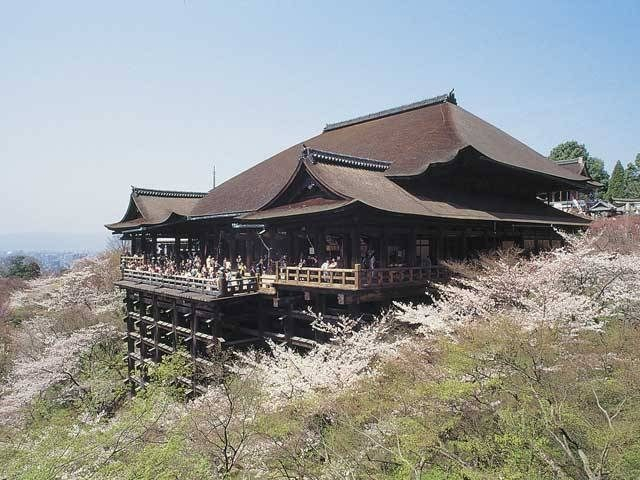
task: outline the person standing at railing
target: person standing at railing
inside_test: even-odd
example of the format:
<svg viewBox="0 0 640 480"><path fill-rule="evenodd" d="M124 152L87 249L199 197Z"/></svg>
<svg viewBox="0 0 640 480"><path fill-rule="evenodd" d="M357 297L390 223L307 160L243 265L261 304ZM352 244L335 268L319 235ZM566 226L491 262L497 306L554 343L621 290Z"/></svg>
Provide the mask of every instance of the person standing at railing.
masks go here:
<svg viewBox="0 0 640 480"><path fill-rule="evenodd" d="M228 283L226 275L224 269L220 268L218 272L218 277L217 282L219 291L221 296L226 296L228 292Z"/></svg>
<svg viewBox="0 0 640 480"><path fill-rule="evenodd" d="M329 274L328 272L330 263L329 260L325 260L320 267L322 272L322 279L325 283L329 281Z"/></svg>
<svg viewBox="0 0 640 480"><path fill-rule="evenodd" d="M246 273L247 269L245 264L244 264L241 259L240 262L238 264L238 274L240 278L241 278L246 275Z"/></svg>

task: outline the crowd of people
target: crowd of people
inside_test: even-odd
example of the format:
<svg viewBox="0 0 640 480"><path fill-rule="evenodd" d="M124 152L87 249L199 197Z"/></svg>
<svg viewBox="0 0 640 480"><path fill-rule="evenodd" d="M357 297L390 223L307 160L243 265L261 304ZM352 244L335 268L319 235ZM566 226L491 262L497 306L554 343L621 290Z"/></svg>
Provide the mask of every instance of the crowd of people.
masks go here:
<svg viewBox="0 0 640 480"><path fill-rule="evenodd" d="M249 276L254 276L266 273L266 258L261 258L254 264L248 267L240 255L233 261L225 257L219 259L209 254L203 259L198 255L192 253L183 255L177 258L161 254L150 256L135 255L123 258L123 268L174 276L216 279L223 273L227 280Z"/></svg>
<svg viewBox="0 0 640 480"><path fill-rule="evenodd" d="M201 257L195 253L183 253L177 256L171 256L163 254L149 255L138 255L123 257L123 268L144 272L148 272L168 276L180 276L190 278L218 279L224 277L226 281L275 273L278 266L281 270L292 265L286 255L263 256L249 265L239 254L233 261L226 257L218 258L212 255ZM340 256L328 257L322 262L314 255L310 255L301 257L297 264L298 268L318 268L325 270L345 268L344 263ZM375 268L376 262L374 252L370 251L360 259L362 268Z"/></svg>

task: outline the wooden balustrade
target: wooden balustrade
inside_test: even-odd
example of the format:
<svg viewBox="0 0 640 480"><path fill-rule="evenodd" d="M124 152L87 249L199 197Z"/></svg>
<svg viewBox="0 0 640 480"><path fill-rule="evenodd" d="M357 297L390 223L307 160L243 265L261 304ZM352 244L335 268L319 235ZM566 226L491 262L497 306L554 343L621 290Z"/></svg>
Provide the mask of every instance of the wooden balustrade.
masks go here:
<svg viewBox="0 0 640 480"><path fill-rule="evenodd" d="M406 285L425 284L440 277L440 270L438 266L422 267L398 267L367 269L363 269L357 264L354 269L327 269L304 267L277 267L276 272L275 284L311 286L326 288L332 288L352 290Z"/></svg>
<svg viewBox="0 0 640 480"><path fill-rule="evenodd" d="M170 275L124 268L123 271L123 279L136 280L145 283L183 289L200 291L206 293L219 294L220 290L218 284L218 279L192 277L181 275ZM260 285L259 277L244 277L240 278L235 278L227 281L227 293L231 295L242 293L254 292L258 290Z"/></svg>
<svg viewBox="0 0 640 480"><path fill-rule="evenodd" d="M345 290L360 290L398 286L419 285L426 284L430 281L441 279L441 272L439 266L421 267L398 267L363 269L358 265L353 269L326 269L306 267L277 267L275 275L266 275L227 280L227 294L232 295L260 291L272 294L276 285L294 285ZM219 295L218 279L192 277L184 275L170 275L127 268L123 268L123 279L135 280L140 282Z"/></svg>

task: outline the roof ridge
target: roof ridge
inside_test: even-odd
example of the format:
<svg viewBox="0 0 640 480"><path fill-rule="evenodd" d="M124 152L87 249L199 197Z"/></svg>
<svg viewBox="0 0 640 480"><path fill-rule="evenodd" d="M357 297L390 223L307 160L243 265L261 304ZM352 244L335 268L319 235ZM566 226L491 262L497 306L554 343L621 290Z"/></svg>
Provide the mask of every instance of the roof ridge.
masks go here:
<svg viewBox="0 0 640 480"><path fill-rule="evenodd" d="M182 191L170 190L164 190L143 188L132 186L132 194L147 196L165 197L188 198L201 198L207 195L207 192Z"/></svg>
<svg viewBox="0 0 640 480"><path fill-rule="evenodd" d="M326 124L322 132L326 132L357 124L362 123L413 110L442 103L452 103L458 105L455 96L453 88L448 94L443 94L438 96L399 106L360 116L340 122Z"/></svg>
<svg viewBox="0 0 640 480"><path fill-rule="evenodd" d="M301 159L309 158L314 163L325 163L336 164L349 167L378 171L385 171L391 166L392 162L355 156L309 148L303 145Z"/></svg>
<svg viewBox="0 0 640 480"><path fill-rule="evenodd" d="M578 156L578 157L567 159L555 160L551 160L554 161L556 164L561 165L566 165L576 163L582 163L584 162L584 158L582 156Z"/></svg>

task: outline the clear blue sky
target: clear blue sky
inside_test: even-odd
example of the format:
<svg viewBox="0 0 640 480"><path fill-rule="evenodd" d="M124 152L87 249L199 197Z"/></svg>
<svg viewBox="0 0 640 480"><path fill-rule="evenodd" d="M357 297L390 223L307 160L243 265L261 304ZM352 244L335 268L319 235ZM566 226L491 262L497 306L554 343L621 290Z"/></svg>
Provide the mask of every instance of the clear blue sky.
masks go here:
<svg viewBox="0 0 640 480"><path fill-rule="evenodd" d="M207 191L211 182L211 164L216 163L219 182L322 129L324 124L443 93L455 88L460 105L517 137L543 154L562 140L575 139L586 143L591 153L604 159L610 169L617 159L627 164L640 149L640 2L451 2L220 2L187 0L141 1L1 1L0 11L0 233L43 231L100 232L103 224L120 219L126 207L130 185Z"/></svg>

